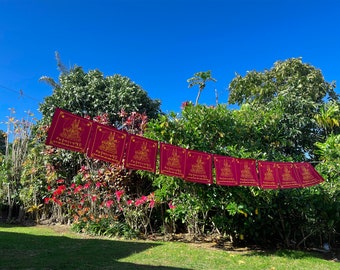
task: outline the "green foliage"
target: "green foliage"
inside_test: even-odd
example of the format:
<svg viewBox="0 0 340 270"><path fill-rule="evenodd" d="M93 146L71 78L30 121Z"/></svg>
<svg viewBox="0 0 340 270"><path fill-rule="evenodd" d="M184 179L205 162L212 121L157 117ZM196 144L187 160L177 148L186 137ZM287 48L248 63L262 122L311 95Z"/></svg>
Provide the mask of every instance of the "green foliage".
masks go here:
<svg viewBox="0 0 340 270"><path fill-rule="evenodd" d="M305 161L313 157L316 142L322 138L322 132L314 117L324 105L324 99L327 95L336 100L332 85L324 82L321 72L297 59L292 59L282 63L278 62L271 71L249 73L244 78L237 76L231 84L231 100L242 102L240 110L230 110L225 106L210 107L185 103L181 114L164 115L150 122L145 136L161 141L210 153L243 158L251 158L276 161ZM287 190L261 190L257 188L238 187L204 186L161 175L155 178L154 184L157 189L155 193L165 203L170 201L172 207L167 209L164 221L173 231L186 230L193 234L216 232L229 236L236 242L245 242L266 245L279 244L286 247L301 247L317 245L329 241L334 245L336 241L336 234L339 230L338 225L338 204L334 204L335 199L339 201L338 187L329 188L328 182L317 187ZM338 149L337 143L333 143L327 149ZM323 155L317 152L317 156Z"/></svg>
<svg viewBox="0 0 340 270"><path fill-rule="evenodd" d="M52 116L56 107L64 109L81 116L87 115L93 117L106 113L109 117L111 123L115 123L120 120L119 112L122 109L129 113L134 112L146 113L151 118L156 117L160 111L160 101L156 100L152 100L142 88L128 78L117 74L112 76L105 77L99 70L92 70L86 73L81 67L76 67L65 73L61 73L59 77L59 83L52 83L53 94L45 98L44 102L40 106L39 108L43 115L43 119L47 118L47 123ZM41 80L51 84L47 77L42 77Z"/></svg>
<svg viewBox="0 0 340 270"><path fill-rule="evenodd" d="M291 156L295 159L306 155L313 156L314 143L320 139L319 129L314 117L319 112L323 105L326 97L336 101L338 98L334 90L334 83L329 83L325 81L320 70L308 64L302 63L301 59L292 58L285 61L277 61L272 68L263 72L253 71L247 73L244 77L237 75L232 81L229 86L230 92L229 103L234 104L236 103L243 106L248 106L248 110L252 111L256 118L259 111L269 116L274 115L274 121L267 121L263 123L262 127L268 127L270 132L266 135L270 138L274 135L275 141L269 141L270 144L281 143L277 146L287 156Z"/></svg>

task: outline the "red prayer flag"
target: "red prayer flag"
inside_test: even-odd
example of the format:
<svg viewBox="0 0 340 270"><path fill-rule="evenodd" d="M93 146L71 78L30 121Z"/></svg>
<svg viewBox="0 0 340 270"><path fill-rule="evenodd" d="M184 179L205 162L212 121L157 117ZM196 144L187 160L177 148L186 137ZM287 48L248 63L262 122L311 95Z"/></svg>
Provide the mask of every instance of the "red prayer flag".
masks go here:
<svg viewBox="0 0 340 270"><path fill-rule="evenodd" d="M186 160L186 156L187 150L183 148L169 144L164 143L160 143L160 174L161 174L183 178L184 178L185 174Z"/></svg>
<svg viewBox="0 0 340 270"><path fill-rule="evenodd" d="M297 188L301 187L301 183L294 167L294 163L290 162L276 162L277 169L279 180L280 188L284 189L285 188Z"/></svg>
<svg viewBox="0 0 340 270"><path fill-rule="evenodd" d="M258 177L256 169L256 160L252 159L247 159L237 158L236 161L236 166L239 173L239 182L241 186L259 186Z"/></svg>
<svg viewBox="0 0 340 270"><path fill-rule="evenodd" d="M279 186L279 180L277 170L276 162L262 161L258 161L258 165L260 184L261 188L268 189L277 189Z"/></svg>
<svg viewBox="0 0 340 270"><path fill-rule="evenodd" d="M236 162L236 158L226 156L218 155L213 155L215 167L216 175L216 184L226 186L238 186L239 184L239 178L237 175Z"/></svg>
<svg viewBox="0 0 340 270"><path fill-rule="evenodd" d="M202 152L193 150L187 150L187 156L185 170L185 175L184 179L191 182L195 182L207 184L212 184L212 155L207 153Z"/></svg>
<svg viewBox="0 0 340 270"><path fill-rule="evenodd" d="M89 120L73 114L64 110L57 108L55 111L50 128L49 128L47 137L46 144L65 149L84 153L86 152L88 144L91 134L91 130L93 122Z"/></svg>
<svg viewBox="0 0 340 270"><path fill-rule="evenodd" d="M156 159L158 148L158 142L154 140L135 135L129 135L128 138L127 150L125 162L125 165L127 168L144 170L148 171L155 172L156 168Z"/></svg>
<svg viewBox="0 0 340 270"><path fill-rule="evenodd" d="M89 157L105 161L110 162L114 164L121 164L122 162L124 152L127 138L127 133L120 131L113 127L103 125L98 123L93 123L93 135L89 145L90 145L88 155Z"/></svg>
<svg viewBox="0 0 340 270"><path fill-rule="evenodd" d="M299 163L295 163L294 166L298 176L300 178L301 184L303 187L307 187L316 185L324 181L324 180L311 164L306 162L301 162Z"/></svg>

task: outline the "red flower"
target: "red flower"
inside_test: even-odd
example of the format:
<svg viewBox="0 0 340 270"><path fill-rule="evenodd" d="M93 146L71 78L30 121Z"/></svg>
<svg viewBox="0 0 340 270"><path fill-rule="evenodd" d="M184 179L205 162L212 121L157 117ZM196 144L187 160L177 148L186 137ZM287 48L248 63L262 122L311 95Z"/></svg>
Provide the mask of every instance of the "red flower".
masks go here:
<svg viewBox="0 0 340 270"><path fill-rule="evenodd" d="M94 196L91 196L91 199L94 203L97 199L97 196L96 195L92 195Z"/></svg>
<svg viewBox="0 0 340 270"><path fill-rule="evenodd" d="M169 204L168 204L170 209L174 209L177 207L171 203L173 202L171 201L170 200Z"/></svg>
<svg viewBox="0 0 340 270"><path fill-rule="evenodd" d="M130 205L134 202L132 200L128 200L127 203L127 205Z"/></svg>
<svg viewBox="0 0 340 270"><path fill-rule="evenodd" d="M51 190L51 186L47 186L47 190L50 191Z"/></svg>
<svg viewBox="0 0 340 270"><path fill-rule="evenodd" d="M80 192L83 187L82 185L78 185L74 190L74 193L76 193Z"/></svg>
<svg viewBox="0 0 340 270"><path fill-rule="evenodd" d="M96 182L96 187L99 188L101 187L101 183L99 182L100 181Z"/></svg>
<svg viewBox="0 0 340 270"><path fill-rule="evenodd" d="M187 106L191 104L191 102L190 101L186 101L182 103L181 108L182 109L183 109Z"/></svg>
<svg viewBox="0 0 340 270"><path fill-rule="evenodd" d="M124 193L124 190L119 190L121 191L116 191L115 193L118 203L120 201L121 197Z"/></svg>
<svg viewBox="0 0 340 270"><path fill-rule="evenodd" d="M139 207L137 206L141 205L146 202L145 198L148 198L146 196L142 196L142 197L136 200L135 202L135 206Z"/></svg>
<svg viewBox="0 0 340 270"><path fill-rule="evenodd" d="M44 199L44 203L47 204L49 203L50 199L51 198L47 197L45 198Z"/></svg>
<svg viewBox="0 0 340 270"><path fill-rule="evenodd" d="M63 179L58 179L56 182L59 184L64 183L65 180Z"/></svg>
<svg viewBox="0 0 340 270"><path fill-rule="evenodd" d="M153 208L155 204L155 200L151 199L153 200L150 200L149 204L149 208Z"/></svg>
<svg viewBox="0 0 340 270"><path fill-rule="evenodd" d="M84 186L85 189L88 189L90 187L90 183L88 181Z"/></svg>
<svg viewBox="0 0 340 270"><path fill-rule="evenodd" d="M111 207L114 202L113 200L108 200L106 203L106 207L109 208Z"/></svg>

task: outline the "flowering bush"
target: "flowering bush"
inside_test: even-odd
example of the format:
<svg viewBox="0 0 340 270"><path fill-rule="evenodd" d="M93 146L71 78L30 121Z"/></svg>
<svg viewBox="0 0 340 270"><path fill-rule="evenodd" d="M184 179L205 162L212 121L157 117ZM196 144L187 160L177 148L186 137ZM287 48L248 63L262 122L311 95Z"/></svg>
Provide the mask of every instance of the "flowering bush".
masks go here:
<svg viewBox="0 0 340 270"><path fill-rule="evenodd" d="M146 184L142 181L148 181L147 177L140 177L133 171L128 170L120 166L84 157L83 164L78 171L77 174L70 179L59 177L54 165L48 164L47 180L49 178L47 189L48 194L44 199L45 205L58 208L58 220L72 222L76 231L88 231L95 234L102 234L108 231L114 231L119 234L126 234L127 231L134 232L143 232L146 234L153 231L150 220L153 208L155 207L155 196L153 192L146 196L151 190L145 186L150 186L150 182ZM123 109L120 113L122 120L121 124L116 123L117 128L121 129L134 134L142 134L147 124L147 115L134 112L128 115ZM109 118L107 113L94 118L93 120L102 124L109 125ZM47 147L47 154L55 155L55 152L51 147ZM127 225L122 227L119 224Z"/></svg>

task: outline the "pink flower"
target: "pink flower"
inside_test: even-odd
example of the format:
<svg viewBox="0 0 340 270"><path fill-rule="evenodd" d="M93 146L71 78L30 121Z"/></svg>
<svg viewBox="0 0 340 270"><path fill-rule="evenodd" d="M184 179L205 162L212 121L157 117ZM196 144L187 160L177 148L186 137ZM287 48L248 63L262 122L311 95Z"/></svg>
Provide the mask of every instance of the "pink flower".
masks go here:
<svg viewBox="0 0 340 270"><path fill-rule="evenodd" d="M99 188L101 187L101 183L99 182L100 181L96 182L96 187Z"/></svg>
<svg viewBox="0 0 340 270"><path fill-rule="evenodd" d="M59 179L55 182L59 183L57 184L64 183L64 179Z"/></svg>
<svg viewBox="0 0 340 270"><path fill-rule="evenodd" d="M70 187L71 189L75 189L76 186L75 183L72 183Z"/></svg>
<svg viewBox="0 0 340 270"><path fill-rule="evenodd" d="M86 166L82 165L80 171L80 172L84 172L88 170Z"/></svg>
<svg viewBox="0 0 340 270"><path fill-rule="evenodd" d="M79 185L74 189L74 193L76 193L80 192L83 187L81 186L83 185Z"/></svg>
<svg viewBox="0 0 340 270"><path fill-rule="evenodd" d="M106 207L109 208L111 207L114 202L113 200L108 200L106 203Z"/></svg>
<svg viewBox="0 0 340 270"><path fill-rule="evenodd" d="M151 199L153 200L150 200L149 204L149 208L153 208L155 204L155 200Z"/></svg>
<svg viewBox="0 0 340 270"><path fill-rule="evenodd" d="M136 205L137 207L142 204L144 203L144 201L140 199L137 199L135 203L135 207Z"/></svg>
<svg viewBox="0 0 340 270"><path fill-rule="evenodd" d="M132 200L128 200L127 203L127 205L130 205L134 202Z"/></svg>
<svg viewBox="0 0 340 270"><path fill-rule="evenodd" d="M94 196L91 196L91 199L94 203L97 199L97 196L96 195L92 195Z"/></svg>
<svg viewBox="0 0 340 270"><path fill-rule="evenodd" d="M84 186L85 189L88 189L90 187L90 183L88 181Z"/></svg>
<svg viewBox="0 0 340 270"><path fill-rule="evenodd" d="M118 203L120 200L122 195L124 194L124 190L118 190L120 191L116 191L115 193Z"/></svg>
<svg viewBox="0 0 340 270"><path fill-rule="evenodd" d="M174 209L177 207L171 203L173 202L171 201L170 200L169 204L168 204L170 209Z"/></svg>

